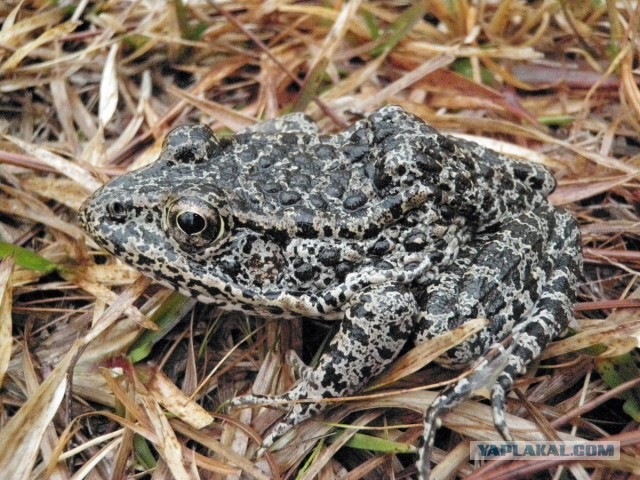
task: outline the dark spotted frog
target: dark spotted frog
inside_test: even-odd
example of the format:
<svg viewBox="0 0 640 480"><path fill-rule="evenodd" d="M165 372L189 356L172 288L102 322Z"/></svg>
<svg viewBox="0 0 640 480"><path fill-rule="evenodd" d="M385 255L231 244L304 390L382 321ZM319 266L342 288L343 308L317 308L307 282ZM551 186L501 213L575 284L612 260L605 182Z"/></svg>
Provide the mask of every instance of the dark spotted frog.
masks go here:
<svg viewBox="0 0 640 480"><path fill-rule="evenodd" d="M352 395L393 361L408 341L418 344L455 328L472 318L489 319L487 327L446 354L445 361L461 365L476 361L475 371L437 398L425 415L425 433L418 466L423 479L429 475L429 456L439 415L469 397L477 389L490 387L495 425L504 438L511 438L504 419L504 400L515 379L570 322L581 261L579 231L573 216L547 202L556 182L545 167L511 159L477 144L443 135L398 106L386 106L337 135L320 135L315 124L300 113L265 122L229 138L217 138L206 125L179 126L167 136L157 162L107 183L83 204L80 217L85 229L102 247L157 281L226 310L239 310L253 315L340 320L340 328L315 368L305 370L298 385L279 397L243 396L236 404L257 404L277 400L293 401L288 413L264 440L265 447L296 424L322 410L321 403L295 401ZM500 361L477 361L496 353Z"/></svg>

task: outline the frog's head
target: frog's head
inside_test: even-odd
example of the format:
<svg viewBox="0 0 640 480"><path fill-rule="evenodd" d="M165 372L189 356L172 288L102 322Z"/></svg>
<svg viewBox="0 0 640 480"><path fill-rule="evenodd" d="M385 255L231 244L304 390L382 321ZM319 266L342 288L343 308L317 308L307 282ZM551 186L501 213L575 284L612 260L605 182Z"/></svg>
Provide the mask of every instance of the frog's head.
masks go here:
<svg viewBox="0 0 640 480"><path fill-rule="evenodd" d="M283 272L284 262L281 246L272 239L240 224L233 212L237 204L234 191L225 185L228 174L223 172L226 142L217 140L209 128L203 125L192 125L177 128L166 137L159 159L151 165L114 180L101 188L85 201L80 210L80 221L87 232L99 245L119 258L157 280L206 301L219 301L221 297L240 303L254 301L268 290L276 290Z"/></svg>

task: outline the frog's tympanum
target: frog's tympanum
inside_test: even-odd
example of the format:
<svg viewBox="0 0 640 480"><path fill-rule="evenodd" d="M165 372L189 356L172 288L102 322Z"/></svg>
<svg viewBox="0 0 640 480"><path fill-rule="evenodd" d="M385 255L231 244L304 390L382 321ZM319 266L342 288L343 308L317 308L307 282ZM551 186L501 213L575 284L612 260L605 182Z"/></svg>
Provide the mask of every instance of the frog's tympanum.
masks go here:
<svg viewBox="0 0 640 480"><path fill-rule="evenodd" d="M315 368L305 370L297 386L280 397L242 396L236 404L258 404L276 400L320 399L354 394L395 359L408 341L418 344L457 327L473 317L489 319L488 326L448 353L445 361L460 365L476 361L473 373L437 397L425 416L425 435L418 466L423 478L428 476L430 452L439 415L469 397L477 388L491 388L494 423L505 439L511 438L504 419L505 396L516 378L567 325L572 316L575 283L581 267L578 226L571 215L550 205L547 199L556 182L544 167L514 160L476 144L442 135L398 106L384 107L340 134L320 135L315 124L299 113L257 125L232 137L217 139L205 125L181 126L167 136L159 159L151 165L117 179L100 189L83 206L80 219L88 232L102 247L161 283L224 309L283 318L295 316L340 321L340 328ZM294 425L322 410L321 403L297 402L263 442L266 447Z"/></svg>

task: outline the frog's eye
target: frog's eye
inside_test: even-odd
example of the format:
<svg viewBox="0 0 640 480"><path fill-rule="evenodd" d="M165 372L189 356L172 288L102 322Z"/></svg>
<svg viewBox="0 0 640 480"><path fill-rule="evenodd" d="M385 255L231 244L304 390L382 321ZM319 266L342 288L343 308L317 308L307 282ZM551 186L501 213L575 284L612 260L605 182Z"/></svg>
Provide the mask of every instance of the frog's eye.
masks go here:
<svg viewBox="0 0 640 480"><path fill-rule="evenodd" d="M171 236L183 246L192 249L200 249L211 245L225 237L228 232L227 224L216 208L204 201L195 197L182 197L170 203L165 210L164 224L167 232Z"/></svg>

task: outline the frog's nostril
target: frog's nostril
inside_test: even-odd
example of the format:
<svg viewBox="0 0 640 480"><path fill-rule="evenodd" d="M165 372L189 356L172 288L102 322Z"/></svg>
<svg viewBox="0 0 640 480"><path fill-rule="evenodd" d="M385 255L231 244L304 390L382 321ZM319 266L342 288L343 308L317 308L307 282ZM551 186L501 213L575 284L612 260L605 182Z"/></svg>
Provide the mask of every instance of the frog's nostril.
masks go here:
<svg viewBox="0 0 640 480"><path fill-rule="evenodd" d="M106 209L108 214L112 220L117 221L124 221L127 217L127 210L125 206L122 202L115 200L108 204Z"/></svg>

